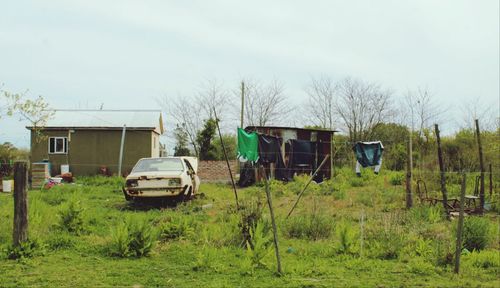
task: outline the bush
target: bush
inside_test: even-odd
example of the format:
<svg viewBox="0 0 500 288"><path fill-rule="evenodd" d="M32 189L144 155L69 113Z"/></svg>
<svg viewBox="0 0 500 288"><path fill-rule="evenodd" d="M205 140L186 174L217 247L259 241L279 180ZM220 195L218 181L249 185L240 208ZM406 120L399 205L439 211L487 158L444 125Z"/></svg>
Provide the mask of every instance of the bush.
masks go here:
<svg viewBox="0 0 500 288"><path fill-rule="evenodd" d="M464 248L470 251L477 250L479 251L483 249L489 244L490 238L490 224L488 219L480 217L467 217L464 221L463 232L462 236L463 242L463 248Z"/></svg>
<svg viewBox="0 0 500 288"><path fill-rule="evenodd" d="M24 242L21 242L19 246L15 246L11 245L4 251L8 259L15 260L22 260L27 258L31 258L39 254L43 253L43 247L39 241L31 239Z"/></svg>
<svg viewBox="0 0 500 288"><path fill-rule="evenodd" d="M289 218L285 225L285 232L289 238L298 238L314 240L324 239L329 238L333 229L332 222L332 218L320 213L316 213L312 215L296 216Z"/></svg>
<svg viewBox="0 0 500 288"><path fill-rule="evenodd" d="M156 235L150 224L146 221L139 222L137 221L127 221L118 225L115 229L111 230L111 242L109 248L109 254L113 256L124 257L134 256L139 257L148 256L151 252L154 246L156 239Z"/></svg>
<svg viewBox="0 0 500 288"><path fill-rule="evenodd" d="M84 209L81 204L79 200L71 200L68 205L59 211L60 220L59 227L62 229L74 234L79 235L84 232L85 228L84 217L83 212L84 214Z"/></svg>
<svg viewBox="0 0 500 288"><path fill-rule="evenodd" d="M464 262L470 263L473 266L479 268L484 268L484 269L492 267L500 267L500 254L496 251L485 251L487 250L479 252L474 251L468 255L464 256Z"/></svg>
<svg viewBox="0 0 500 288"><path fill-rule="evenodd" d="M404 173L400 172L393 172L392 174L391 172L390 181L391 185L397 186L395 185L402 185L405 179L405 177Z"/></svg>
<svg viewBox="0 0 500 288"><path fill-rule="evenodd" d="M357 237L358 239L357 231L353 228L349 222L344 221L339 225L337 226L336 231L338 242L336 248L337 253L342 254L357 254Z"/></svg>
<svg viewBox="0 0 500 288"><path fill-rule="evenodd" d="M191 237L195 234L195 229L193 223L191 223L185 218L178 219L174 219L168 222L161 224L160 229L159 235L161 241L164 241L180 239L185 239Z"/></svg>
<svg viewBox="0 0 500 288"><path fill-rule="evenodd" d="M251 263L251 270L253 271L254 268L265 267L262 261L265 256L269 253L272 241L272 239L269 234L269 230L266 231L265 227L266 225L261 220L256 224L255 229L251 230L251 236L252 242L246 242L246 259L247 263Z"/></svg>
<svg viewBox="0 0 500 288"><path fill-rule="evenodd" d="M58 250L70 248L74 247L75 242L72 236L66 233L53 233L48 239L46 243L47 243L48 248L52 250Z"/></svg>

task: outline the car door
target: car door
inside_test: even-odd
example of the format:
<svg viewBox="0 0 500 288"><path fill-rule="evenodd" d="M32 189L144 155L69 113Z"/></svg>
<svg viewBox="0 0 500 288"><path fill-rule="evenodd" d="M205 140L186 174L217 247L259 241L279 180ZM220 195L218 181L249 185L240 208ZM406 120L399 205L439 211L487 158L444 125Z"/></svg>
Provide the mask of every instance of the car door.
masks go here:
<svg viewBox="0 0 500 288"><path fill-rule="evenodd" d="M189 160L184 159L185 164L187 168L187 172L191 179L192 182L193 192L191 193L195 194L197 193L199 188L200 180L196 172L193 168Z"/></svg>

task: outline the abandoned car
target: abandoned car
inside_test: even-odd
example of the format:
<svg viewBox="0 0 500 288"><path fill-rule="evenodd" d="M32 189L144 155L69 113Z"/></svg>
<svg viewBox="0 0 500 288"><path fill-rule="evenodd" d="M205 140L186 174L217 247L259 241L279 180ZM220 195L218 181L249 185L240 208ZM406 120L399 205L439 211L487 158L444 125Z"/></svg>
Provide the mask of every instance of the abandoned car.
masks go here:
<svg viewBox="0 0 500 288"><path fill-rule="evenodd" d="M200 182L197 172L198 161L196 157L161 157L159 158L143 158L139 160L127 177L123 190L126 200L133 200L157 198L165 199L175 201L179 201L191 199L198 191Z"/></svg>

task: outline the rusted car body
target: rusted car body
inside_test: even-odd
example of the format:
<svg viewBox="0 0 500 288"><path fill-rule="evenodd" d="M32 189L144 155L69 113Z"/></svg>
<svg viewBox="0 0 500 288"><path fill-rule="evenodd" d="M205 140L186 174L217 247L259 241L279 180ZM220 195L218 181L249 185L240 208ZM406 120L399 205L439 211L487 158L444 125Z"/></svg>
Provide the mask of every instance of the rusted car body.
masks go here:
<svg viewBox="0 0 500 288"><path fill-rule="evenodd" d="M157 198L178 201L191 199L198 191L200 182L197 172L198 161L196 157L159 157L157 158L143 158L139 160L127 177L123 192L126 200L133 200Z"/></svg>

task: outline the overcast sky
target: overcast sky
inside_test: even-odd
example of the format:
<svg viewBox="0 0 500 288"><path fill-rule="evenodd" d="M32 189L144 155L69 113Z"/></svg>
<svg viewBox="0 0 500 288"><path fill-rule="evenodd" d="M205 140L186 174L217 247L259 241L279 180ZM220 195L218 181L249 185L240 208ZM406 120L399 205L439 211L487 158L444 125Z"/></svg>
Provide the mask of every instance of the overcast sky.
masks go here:
<svg viewBox="0 0 500 288"><path fill-rule="evenodd" d="M494 115L499 113L499 0L463 1L404 1L400 0L386 1L105 1L19 1L0 2L0 82L2 89L14 92L29 90L28 96L43 95L53 108L99 108L103 102L105 109L157 109L155 98L194 94L205 79L216 79L229 89L235 88L243 76L265 81L275 78L285 85L286 93L296 105L306 100L304 89L311 77L325 75L338 79L349 76L380 84L395 91L396 98L401 97L409 88L426 87L436 96L436 100L449 110L450 117L460 117L458 107L478 97L493 109ZM0 123L0 142L9 141L24 147L29 146L29 135L17 118L11 119L1 118ZM452 121L444 122L444 128L453 129ZM163 117L169 123L168 114Z"/></svg>

